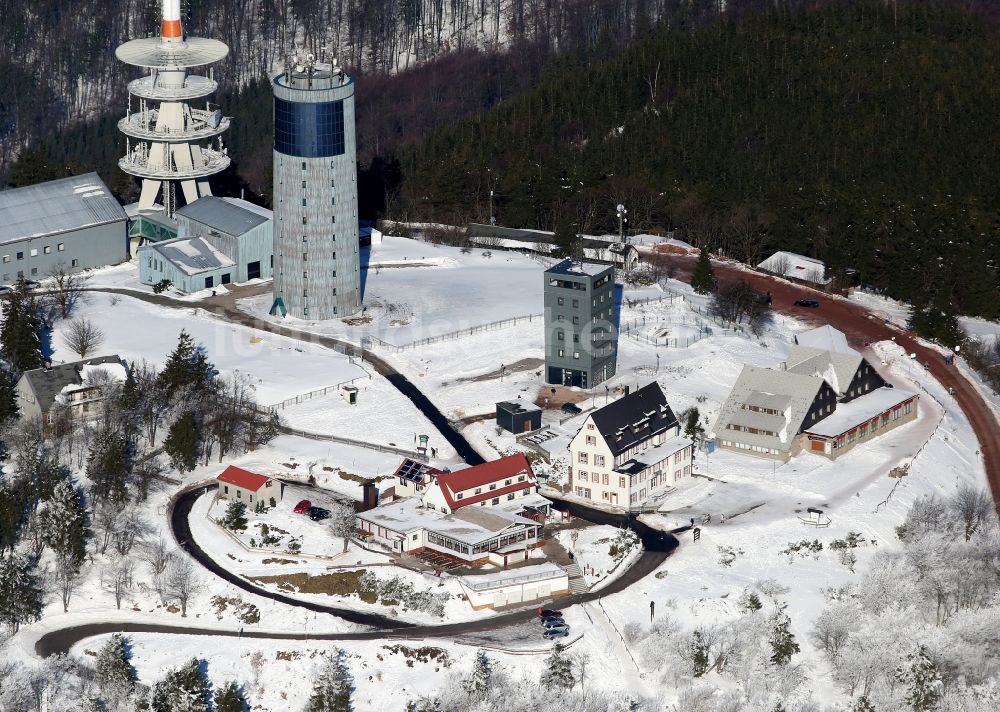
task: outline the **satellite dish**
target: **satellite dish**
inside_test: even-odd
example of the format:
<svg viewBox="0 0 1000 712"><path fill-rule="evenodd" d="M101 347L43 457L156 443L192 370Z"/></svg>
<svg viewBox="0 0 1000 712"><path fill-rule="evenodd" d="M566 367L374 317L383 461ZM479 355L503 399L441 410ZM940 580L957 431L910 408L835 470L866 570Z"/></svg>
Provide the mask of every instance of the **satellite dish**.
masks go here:
<svg viewBox="0 0 1000 712"><path fill-rule="evenodd" d="M304 72L304 68L301 64L297 64L295 67L295 71L300 73Z"/></svg>
<svg viewBox="0 0 1000 712"><path fill-rule="evenodd" d="M313 63L315 59L315 58L314 54L310 53L306 55L306 61L309 63Z"/></svg>
<svg viewBox="0 0 1000 712"><path fill-rule="evenodd" d="M208 117L207 122L208 126L213 129L218 128L223 118L223 112L217 109L211 113Z"/></svg>

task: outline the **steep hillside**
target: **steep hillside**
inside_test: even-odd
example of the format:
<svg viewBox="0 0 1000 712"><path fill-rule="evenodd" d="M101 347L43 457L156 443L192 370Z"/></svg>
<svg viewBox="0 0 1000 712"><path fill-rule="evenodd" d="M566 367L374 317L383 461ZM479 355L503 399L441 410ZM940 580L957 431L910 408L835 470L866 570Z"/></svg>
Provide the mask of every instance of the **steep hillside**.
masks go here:
<svg viewBox="0 0 1000 712"><path fill-rule="evenodd" d="M606 42L622 46L653 21L678 7L716 7L712 0L406 0L184 0L185 27L193 34L217 38L229 44L231 54L216 71L224 86L234 90L264 78L295 46L336 58L355 73L383 74L418 65L440 56L471 49L495 51L528 42L564 49ZM0 0L0 152L0 169L20 148L87 118L95 119L105 111L124 112L124 87L136 71L115 61L114 48L125 40L158 33L160 0Z"/></svg>
<svg viewBox="0 0 1000 712"><path fill-rule="evenodd" d="M615 229L614 204L624 201L637 229L680 227L691 240L750 261L769 248L788 248L825 259L835 274L851 276L917 303L935 297L941 306L996 317L997 260L1000 256L999 176L1000 142L989 128L1000 111L1000 66L993 26L958 7L929 2L892 4L862 0L796 10L782 8L693 28L678 23L662 26L619 56L549 78L512 101L405 146L397 153L401 171L399 214L414 219L456 222L485 216L487 168L497 177L497 215L503 224L550 229L564 215L585 230Z"/></svg>

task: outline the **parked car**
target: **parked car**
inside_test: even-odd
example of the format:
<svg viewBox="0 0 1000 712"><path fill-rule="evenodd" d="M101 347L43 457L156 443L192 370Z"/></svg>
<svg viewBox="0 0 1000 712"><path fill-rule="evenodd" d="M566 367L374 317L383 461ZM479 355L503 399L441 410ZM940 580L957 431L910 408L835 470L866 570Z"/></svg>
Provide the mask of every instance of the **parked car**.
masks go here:
<svg viewBox="0 0 1000 712"><path fill-rule="evenodd" d="M330 517L330 510L323 508L314 506L309 508L308 515L313 521L319 521L327 519Z"/></svg>
<svg viewBox="0 0 1000 712"><path fill-rule="evenodd" d="M304 499L299 502L294 506L293 512L299 514L308 514L310 509L312 508L312 504L310 500Z"/></svg>
<svg viewBox="0 0 1000 712"><path fill-rule="evenodd" d="M552 617L547 617L540 619L540 623L544 626L551 624L557 624L561 625L565 624L564 619L560 616L554 616Z"/></svg>
<svg viewBox="0 0 1000 712"><path fill-rule="evenodd" d="M543 608L539 608L538 611L539 616L543 618L548 617L562 617L562 612L557 610Z"/></svg>
<svg viewBox="0 0 1000 712"><path fill-rule="evenodd" d="M582 413L582 410L578 406L573 403L568 402L561 405L561 411L565 413L574 415Z"/></svg>
<svg viewBox="0 0 1000 712"><path fill-rule="evenodd" d="M562 626L562 627L546 629L543 633L543 637L549 640L557 638L565 637L569 635L569 626Z"/></svg>
<svg viewBox="0 0 1000 712"><path fill-rule="evenodd" d="M542 627L546 629L558 628L563 627L568 628L568 625L561 619L553 619L542 622Z"/></svg>
<svg viewBox="0 0 1000 712"><path fill-rule="evenodd" d="M815 299L799 299L794 301L794 305L799 307L814 308L818 308L820 305L819 301Z"/></svg>

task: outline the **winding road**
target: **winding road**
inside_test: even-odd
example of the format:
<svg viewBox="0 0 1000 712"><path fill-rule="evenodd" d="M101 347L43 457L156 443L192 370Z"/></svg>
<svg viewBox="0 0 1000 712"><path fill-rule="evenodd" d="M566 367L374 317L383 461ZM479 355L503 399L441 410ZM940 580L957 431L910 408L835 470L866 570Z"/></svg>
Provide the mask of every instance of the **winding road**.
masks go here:
<svg viewBox="0 0 1000 712"><path fill-rule="evenodd" d="M996 507L1000 513L1000 426L993 412L976 387L955 366L946 364L940 351L917 338L914 334L887 323L861 304L751 270L738 263L713 259L713 270L717 280L734 281L743 280L748 282L759 292L771 291L773 311L819 326L828 324L844 332L853 347L863 351L868 343L894 340L908 354L916 354L915 368L925 363L930 374L943 385L954 389L954 398L972 427L979 444L983 465ZM680 273L689 277L696 263L696 256L652 253L648 259L662 262L675 268ZM793 303L799 299L818 299L821 307L815 309L797 308Z"/></svg>
<svg viewBox="0 0 1000 712"><path fill-rule="evenodd" d="M92 636L122 631L167 634L234 637L256 639L337 641L342 640L370 640L392 638L448 637L497 629L527 621L536 616L533 607L480 620L438 625L420 625L404 622L388 616L321 604L295 598L257 586L219 565L193 539L187 519L197 498L204 494L205 486L199 485L183 490L168 513L171 529L184 550L209 572L245 591L274 601L341 618L353 623L368 626L369 630L345 633L268 632L229 630L149 623L96 622L67 627L45 633L35 643L35 653L42 657L67 652L75 643ZM574 503L556 502L557 507L594 523L629 527L639 536L644 550L637 560L621 575L599 590L561 597L556 601L560 607L598 600L624 590L657 569L678 546L678 540L671 534L654 529L631 517L586 508Z"/></svg>

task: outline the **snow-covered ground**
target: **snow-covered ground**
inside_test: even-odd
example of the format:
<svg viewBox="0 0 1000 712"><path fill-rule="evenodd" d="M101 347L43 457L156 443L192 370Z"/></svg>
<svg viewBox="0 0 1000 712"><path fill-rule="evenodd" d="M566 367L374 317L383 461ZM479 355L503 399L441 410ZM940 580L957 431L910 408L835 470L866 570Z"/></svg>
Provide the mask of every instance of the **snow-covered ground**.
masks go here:
<svg viewBox="0 0 1000 712"><path fill-rule="evenodd" d="M362 250L362 285L365 310L361 323L349 325L341 321L316 322L268 316L272 300L269 295L240 299L238 303L242 309L260 318L280 321L286 326L318 333L337 335L356 341L368 333L397 346L422 339L507 319L541 313L543 283L542 272L552 261L528 258L516 253L496 251L488 258L480 248L470 251L398 237L386 236L383 242ZM517 330L509 327L504 333Z"/></svg>

